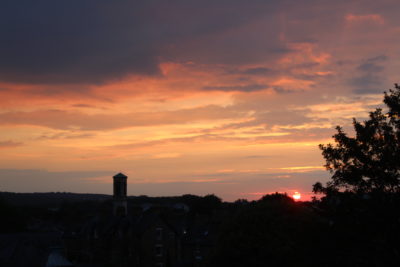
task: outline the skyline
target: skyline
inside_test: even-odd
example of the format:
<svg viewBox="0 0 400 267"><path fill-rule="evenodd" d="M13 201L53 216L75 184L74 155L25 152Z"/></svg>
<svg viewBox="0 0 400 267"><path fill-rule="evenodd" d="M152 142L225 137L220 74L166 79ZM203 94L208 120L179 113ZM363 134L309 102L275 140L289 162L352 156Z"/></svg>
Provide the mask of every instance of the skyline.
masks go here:
<svg viewBox="0 0 400 267"><path fill-rule="evenodd" d="M31 192L65 191L81 193L112 193L112 175L121 171L128 176L128 195L166 196L188 194L214 194L228 201L244 198L257 199L266 194L275 192L300 193L305 200L310 199L313 182L326 181L331 174L323 169L324 160L317 145L333 142L334 126L340 125L351 134L352 118L366 119L369 111L382 106L383 91L390 89L398 78L400 26L396 14L400 4L395 1L278 1L255 1L245 2L239 1L206 1L148 2L126 1L110 3L106 1L87 1L79 3L46 1L38 3L27 1L20 5L10 0L0 12L0 181L0 191Z"/></svg>

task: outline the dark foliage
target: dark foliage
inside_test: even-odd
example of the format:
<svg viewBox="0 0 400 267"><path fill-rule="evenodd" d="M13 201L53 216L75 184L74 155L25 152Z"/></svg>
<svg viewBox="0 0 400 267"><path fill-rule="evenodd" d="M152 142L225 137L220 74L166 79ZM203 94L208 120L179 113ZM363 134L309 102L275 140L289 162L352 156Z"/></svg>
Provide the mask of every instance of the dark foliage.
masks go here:
<svg viewBox="0 0 400 267"><path fill-rule="evenodd" d="M0 196L0 214L1 218L0 223L0 233L6 233L23 231L25 227L26 223L26 217L20 210L16 209Z"/></svg>
<svg viewBox="0 0 400 267"><path fill-rule="evenodd" d="M333 137L336 145L319 145L326 162L326 168L333 174L331 179L325 186L320 183L316 183L313 188L313 192L325 194L322 200L317 203L318 213L329 222L330 228L322 234L327 236L326 246L333 255L328 266L398 266L400 259L400 246L398 242L400 235L400 130L400 86L395 83L395 88L384 94L384 102L387 107L385 113L381 108L369 113L369 119L363 122L352 119L356 137L349 137L339 125L336 133Z"/></svg>
<svg viewBox="0 0 400 267"><path fill-rule="evenodd" d="M227 219L224 226L221 230L214 257L214 266L289 266L293 265L298 266L312 266L315 261L316 255L321 255L323 245L320 236L323 228L327 226L311 209L304 204L294 202L291 198L284 194L277 194L267 195L258 201L250 203L240 208L233 214L231 218ZM325 260L321 260L317 263L321 264Z"/></svg>
<svg viewBox="0 0 400 267"><path fill-rule="evenodd" d="M326 161L326 168L333 173L332 179L324 187L320 182L314 185L314 192L327 194L340 191L352 192L362 194L375 192L382 193L400 193L400 87L396 83L395 88L384 94L384 102L389 110L385 113L381 108L369 113L369 119L361 123L353 118L353 124L356 135L353 137L349 137L340 126L337 126L337 132L333 137L335 141L335 145L329 144L319 146Z"/></svg>

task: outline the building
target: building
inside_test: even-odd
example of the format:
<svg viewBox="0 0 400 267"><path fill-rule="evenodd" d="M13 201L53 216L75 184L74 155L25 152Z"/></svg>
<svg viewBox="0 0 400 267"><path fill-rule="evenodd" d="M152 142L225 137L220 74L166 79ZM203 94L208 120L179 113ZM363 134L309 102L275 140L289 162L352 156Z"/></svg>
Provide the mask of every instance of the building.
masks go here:
<svg viewBox="0 0 400 267"><path fill-rule="evenodd" d="M127 176L121 173L119 173L113 176L113 212L114 216L127 216Z"/></svg>
<svg viewBox="0 0 400 267"><path fill-rule="evenodd" d="M109 202L108 212L95 214L92 218L88 218L74 234L70 234L66 239L70 258L79 263L102 267L107 266L117 266L126 267L130 266L147 267L199 267L208 266L208 260L215 243L218 225L221 220L215 217L216 213L205 213L191 210L190 206L179 199L173 201L161 200L152 203L145 199L141 202L134 202L132 198L128 199L127 194L127 176L119 172L113 178L113 200ZM198 201L203 199L198 197Z"/></svg>

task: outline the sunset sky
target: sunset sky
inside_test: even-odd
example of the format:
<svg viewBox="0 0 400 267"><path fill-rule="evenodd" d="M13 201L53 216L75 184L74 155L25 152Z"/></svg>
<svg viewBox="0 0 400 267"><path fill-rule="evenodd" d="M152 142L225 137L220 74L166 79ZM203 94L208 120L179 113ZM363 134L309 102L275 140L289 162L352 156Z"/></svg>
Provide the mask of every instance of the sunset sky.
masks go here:
<svg viewBox="0 0 400 267"><path fill-rule="evenodd" d="M375 108L381 106L384 91L399 81L400 49L400 2L396 0L319 0L247 0L110 1L106 0L78 1L27 1L3 0L0 12L0 191L29 192L63 191L85 193L112 193L112 175L121 171L128 176L128 194L158 196L193 194L203 195L213 193L230 202L239 198L256 199L274 191L292 193L299 191L305 200L311 196L312 183L327 181L330 174L321 166L325 163L317 144L330 142L336 125L341 125L351 132L352 116L362 120Z"/></svg>

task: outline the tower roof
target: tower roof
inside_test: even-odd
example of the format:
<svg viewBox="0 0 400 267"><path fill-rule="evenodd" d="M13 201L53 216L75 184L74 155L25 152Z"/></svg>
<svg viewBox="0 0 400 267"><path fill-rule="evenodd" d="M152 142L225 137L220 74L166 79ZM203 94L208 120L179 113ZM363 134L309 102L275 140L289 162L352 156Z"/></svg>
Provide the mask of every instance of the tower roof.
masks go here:
<svg viewBox="0 0 400 267"><path fill-rule="evenodd" d="M119 173L115 175L114 174L113 178L127 178L127 176L122 173Z"/></svg>

